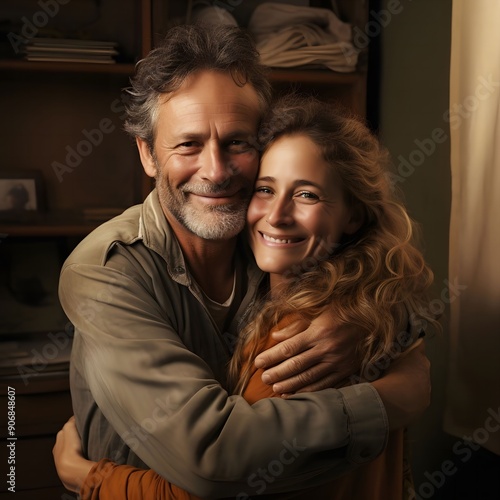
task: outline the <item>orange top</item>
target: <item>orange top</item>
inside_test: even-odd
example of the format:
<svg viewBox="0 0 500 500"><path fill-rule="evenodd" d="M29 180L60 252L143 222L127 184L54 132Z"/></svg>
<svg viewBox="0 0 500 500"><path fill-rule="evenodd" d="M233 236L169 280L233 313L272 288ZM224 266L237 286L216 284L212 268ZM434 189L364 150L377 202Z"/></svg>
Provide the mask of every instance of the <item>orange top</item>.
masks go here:
<svg viewBox="0 0 500 500"><path fill-rule="evenodd" d="M390 433L387 446L380 456L373 461L362 465L350 472L321 486L290 493L267 495L261 498L273 498L300 500L322 499L329 500L402 500L406 498L412 486L409 464L405 457L405 430L400 430ZM117 499L130 500L194 500L201 499L168 482L153 470L140 469L127 465L118 465L104 458L92 468L82 486L80 493L82 500L113 500ZM255 369L243 395L250 404L264 398L277 396L270 385L263 383L261 377L264 369ZM276 345L269 334L264 350ZM283 328L287 318L274 329Z"/></svg>

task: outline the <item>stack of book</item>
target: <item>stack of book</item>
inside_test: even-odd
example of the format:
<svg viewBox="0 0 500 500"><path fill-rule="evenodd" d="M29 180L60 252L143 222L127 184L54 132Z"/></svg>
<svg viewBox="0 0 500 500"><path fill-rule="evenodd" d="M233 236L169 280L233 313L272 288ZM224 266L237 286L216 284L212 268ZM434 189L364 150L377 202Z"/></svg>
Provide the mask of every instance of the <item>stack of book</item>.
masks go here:
<svg viewBox="0 0 500 500"><path fill-rule="evenodd" d="M26 44L25 51L25 58L29 61L62 62L81 62L110 64L116 62L114 56L118 55L117 47L117 43L113 42L87 40L51 38L33 38Z"/></svg>

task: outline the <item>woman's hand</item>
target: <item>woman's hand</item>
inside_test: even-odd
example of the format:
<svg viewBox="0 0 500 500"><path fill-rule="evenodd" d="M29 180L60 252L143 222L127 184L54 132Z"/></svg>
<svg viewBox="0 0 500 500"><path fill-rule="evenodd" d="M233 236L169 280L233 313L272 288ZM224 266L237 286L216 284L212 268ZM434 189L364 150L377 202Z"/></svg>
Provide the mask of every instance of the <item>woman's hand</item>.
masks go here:
<svg viewBox="0 0 500 500"><path fill-rule="evenodd" d="M57 472L64 486L69 490L75 492L79 492L80 488L89 472L95 463L84 458L83 456L81 442L76 426L74 417L71 417L57 434L56 441L53 450L53 456Z"/></svg>
<svg viewBox="0 0 500 500"><path fill-rule="evenodd" d="M272 384L274 392L280 394L289 394L295 392L309 392L342 385L349 377L359 372L361 361L358 355L357 347L364 335L358 327L338 323L331 312L327 310L309 324L302 320L297 321L283 329L272 334L273 338L280 343L256 357L255 363L256 367L266 369L262 377L263 383Z"/></svg>

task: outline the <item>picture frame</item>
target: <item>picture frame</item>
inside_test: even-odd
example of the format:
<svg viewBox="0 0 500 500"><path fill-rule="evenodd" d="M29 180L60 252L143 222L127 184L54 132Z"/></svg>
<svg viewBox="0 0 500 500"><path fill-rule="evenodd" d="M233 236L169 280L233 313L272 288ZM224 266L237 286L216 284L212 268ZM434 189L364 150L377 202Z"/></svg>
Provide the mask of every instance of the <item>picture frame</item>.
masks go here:
<svg viewBox="0 0 500 500"><path fill-rule="evenodd" d="M16 170L0 171L0 216L22 215L27 216L45 211L44 186L42 173L38 170Z"/></svg>

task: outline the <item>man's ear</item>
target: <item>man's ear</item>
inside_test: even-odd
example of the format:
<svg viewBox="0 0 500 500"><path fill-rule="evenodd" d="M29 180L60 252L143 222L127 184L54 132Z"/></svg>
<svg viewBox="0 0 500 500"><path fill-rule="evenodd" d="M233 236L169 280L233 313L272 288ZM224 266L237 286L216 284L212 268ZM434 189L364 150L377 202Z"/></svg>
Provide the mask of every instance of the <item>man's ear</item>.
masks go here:
<svg viewBox="0 0 500 500"><path fill-rule="evenodd" d="M153 157L148 144L142 139L136 136L136 142L138 149L141 161L146 174L150 177L155 178L157 170L156 163Z"/></svg>
<svg viewBox="0 0 500 500"><path fill-rule="evenodd" d="M364 210L360 203L354 203L350 209L350 215L346 225L344 229L344 233L350 235L356 233L360 229L364 222L365 216Z"/></svg>

